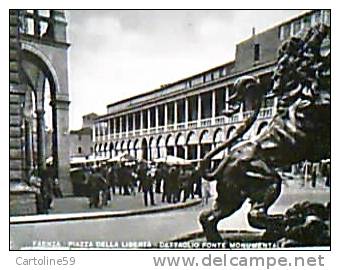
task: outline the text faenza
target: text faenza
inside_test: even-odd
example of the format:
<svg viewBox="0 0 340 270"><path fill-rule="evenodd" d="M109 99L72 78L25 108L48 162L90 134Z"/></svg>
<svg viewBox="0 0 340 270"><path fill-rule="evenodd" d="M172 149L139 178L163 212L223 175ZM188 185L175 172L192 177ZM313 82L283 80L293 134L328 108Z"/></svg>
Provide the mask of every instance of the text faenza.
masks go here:
<svg viewBox="0 0 340 270"><path fill-rule="evenodd" d="M42 258L36 257L24 257L20 256L16 258L16 264L19 265L26 266L30 265L39 266L70 266L75 265L76 262L75 257L69 257L65 256L61 257L51 258L44 256Z"/></svg>

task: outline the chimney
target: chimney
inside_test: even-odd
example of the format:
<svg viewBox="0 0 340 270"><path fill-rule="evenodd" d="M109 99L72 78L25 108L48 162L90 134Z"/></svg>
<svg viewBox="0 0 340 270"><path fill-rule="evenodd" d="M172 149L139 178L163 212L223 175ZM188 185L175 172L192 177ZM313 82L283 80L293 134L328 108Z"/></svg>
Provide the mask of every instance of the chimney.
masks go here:
<svg viewBox="0 0 340 270"><path fill-rule="evenodd" d="M254 35L256 34L255 27L252 27L252 36L256 36Z"/></svg>

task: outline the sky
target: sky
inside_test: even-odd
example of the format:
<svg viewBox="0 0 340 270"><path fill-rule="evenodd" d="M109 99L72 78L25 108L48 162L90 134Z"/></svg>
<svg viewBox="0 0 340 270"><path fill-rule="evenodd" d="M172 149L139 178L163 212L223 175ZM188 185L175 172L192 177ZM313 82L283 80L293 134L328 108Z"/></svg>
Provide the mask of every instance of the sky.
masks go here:
<svg viewBox="0 0 340 270"><path fill-rule="evenodd" d="M194 11L176 10L71 10L66 12L68 23L68 40L71 45L69 52L69 90L71 103L70 108L70 129L81 129L83 115L94 112L100 115L106 113L106 106L111 103L159 88L160 85L176 81L230 61L234 59L236 44L250 37L254 26L256 33L263 31L279 23L304 12L300 10L209 10L198 10Z"/></svg>

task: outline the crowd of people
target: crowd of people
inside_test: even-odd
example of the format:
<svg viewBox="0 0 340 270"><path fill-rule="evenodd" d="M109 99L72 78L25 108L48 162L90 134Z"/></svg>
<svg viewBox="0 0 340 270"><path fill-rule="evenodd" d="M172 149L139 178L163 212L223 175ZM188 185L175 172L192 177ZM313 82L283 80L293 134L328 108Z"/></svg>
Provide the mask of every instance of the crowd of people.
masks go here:
<svg viewBox="0 0 340 270"><path fill-rule="evenodd" d="M103 164L97 164L94 166L88 166L84 165L82 169L78 171L78 180L75 181L75 174L71 175L75 194L89 197L89 207L93 207L100 208L108 204L116 194L128 196L134 196L139 192L143 192L144 206L155 205L158 203L171 203L186 202L187 199L197 197L202 198L202 179L197 167L193 165L169 165L165 163L152 163L144 161L139 162L135 161L125 161ZM161 194L161 202L156 202L155 193ZM210 190L203 190L203 195L210 197ZM207 185L203 185L203 188L208 189ZM207 198L203 201L207 204Z"/></svg>

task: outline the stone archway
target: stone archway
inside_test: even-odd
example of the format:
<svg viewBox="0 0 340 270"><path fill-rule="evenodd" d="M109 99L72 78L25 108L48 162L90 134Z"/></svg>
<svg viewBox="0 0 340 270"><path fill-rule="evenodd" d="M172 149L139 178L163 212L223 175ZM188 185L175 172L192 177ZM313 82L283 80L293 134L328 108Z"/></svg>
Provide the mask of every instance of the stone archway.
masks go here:
<svg viewBox="0 0 340 270"><path fill-rule="evenodd" d="M21 66L22 68L20 76L26 91L26 96L24 104L24 110L25 154L25 166L27 171L32 170L35 163L39 174L42 174L46 167L46 161L48 157L52 157L52 165L54 177L59 179L61 189L64 194L72 194L72 187L69 178L69 137L68 133L69 129L69 118L68 109L69 105L67 84L64 81L66 78L56 70L45 54L30 44L23 43L21 54ZM30 92L34 98L34 105L31 99L27 98ZM33 156L33 162L28 158ZM36 135L32 132L36 128ZM61 90L61 84L65 87ZM48 132L48 127L52 132Z"/></svg>
<svg viewBox="0 0 340 270"><path fill-rule="evenodd" d="M167 156L166 155L166 144L165 140L162 135L160 135L157 140L157 156L158 158L163 157Z"/></svg>
<svg viewBox="0 0 340 270"><path fill-rule="evenodd" d="M166 155L170 155L174 156L175 152L175 141L174 137L170 134L169 134L166 139Z"/></svg>
<svg viewBox="0 0 340 270"><path fill-rule="evenodd" d="M212 148L212 140L209 135L209 130L203 130L200 135L199 139L200 149L200 158L203 158Z"/></svg>
<svg viewBox="0 0 340 270"><path fill-rule="evenodd" d="M199 158L198 153L198 139L196 133L193 131L192 131L188 134L186 143L187 145L187 153L188 151L187 158L190 160L195 160Z"/></svg>
<svg viewBox="0 0 340 270"><path fill-rule="evenodd" d="M148 146L146 138L143 138L141 145L142 155L142 159L147 160L148 160Z"/></svg>
<svg viewBox="0 0 340 270"><path fill-rule="evenodd" d="M185 143L186 143L184 135L181 133L179 133L176 138L175 146L176 148L176 153L177 157L183 158L184 159L186 158Z"/></svg>

